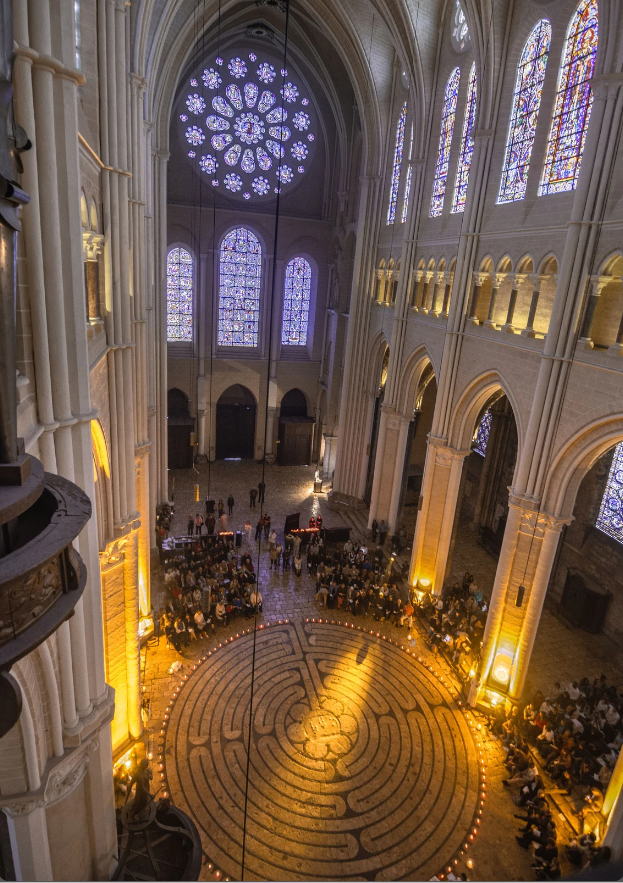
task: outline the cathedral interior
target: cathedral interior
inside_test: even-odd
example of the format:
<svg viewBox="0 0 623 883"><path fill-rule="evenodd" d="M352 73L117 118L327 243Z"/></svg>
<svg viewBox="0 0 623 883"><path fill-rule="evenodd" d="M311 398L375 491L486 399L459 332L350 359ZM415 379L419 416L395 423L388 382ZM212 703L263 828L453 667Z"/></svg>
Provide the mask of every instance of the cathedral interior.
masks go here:
<svg viewBox="0 0 623 883"><path fill-rule="evenodd" d="M0 877L5 880L554 880L590 867L591 879L623 879L623 166L623 4L616 0L0 0L0 837Z"/></svg>

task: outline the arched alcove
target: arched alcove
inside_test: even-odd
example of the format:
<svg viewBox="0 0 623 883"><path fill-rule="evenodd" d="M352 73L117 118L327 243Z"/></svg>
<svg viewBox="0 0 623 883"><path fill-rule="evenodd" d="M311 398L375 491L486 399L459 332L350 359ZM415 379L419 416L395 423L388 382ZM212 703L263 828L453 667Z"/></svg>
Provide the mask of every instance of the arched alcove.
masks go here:
<svg viewBox="0 0 623 883"><path fill-rule="evenodd" d="M218 399L216 410L216 459L253 459L254 455L256 412L256 402L254 396L248 388L238 384L234 384L226 389Z"/></svg>
<svg viewBox="0 0 623 883"><path fill-rule="evenodd" d="M194 421L189 412L189 399L183 391L177 388L168 389L167 397L168 453L168 469L183 469L192 468L193 462L193 451L191 435L194 428Z"/></svg>
<svg viewBox="0 0 623 883"><path fill-rule="evenodd" d="M278 459L279 465L307 465L311 462L312 452L313 418L307 415L307 401L303 392L297 388L293 388L283 396L280 409Z"/></svg>

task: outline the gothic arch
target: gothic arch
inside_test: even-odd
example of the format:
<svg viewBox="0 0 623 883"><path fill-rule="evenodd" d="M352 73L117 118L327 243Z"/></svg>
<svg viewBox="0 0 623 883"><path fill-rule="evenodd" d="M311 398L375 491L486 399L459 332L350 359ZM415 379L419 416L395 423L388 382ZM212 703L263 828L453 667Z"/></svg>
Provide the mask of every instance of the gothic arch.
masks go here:
<svg viewBox="0 0 623 883"><path fill-rule="evenodd" d="M469 450L477 419L488 400L497 392L505 394L511 405L517 429L518 443L517 463L519 462L523 445L524 431L519 407L515 397L511 391L510 386L503 376L498 371L489 371L479 376L470 383L460 396L453 410L448 436L448 444L458 450Z"/></svg>
<svg viewBox="0 0 623 883"><path fill-rule="evenodd" d="M110 460L108 446L102 425L98 419L93 419L91 423L91 432L93 456L95 496L95 505L97 516L98 544L100 552L104 549L108 541L112 538L114 531L114 524L112 498Z"/></svg>
<svg viewBox="0 0 623 883"><path fill-rule="evenodd" d="M427 346L420 346L409 357L404 365L398 385L397 408L401 413L407 416L413 411L421 379L428 365L432 367L434 376L438 376L431 356Z"/></svg>
<svg viewBox="0 0 623 883"><path fill-rule="evenodd" d="M555 456L547 476L541 509L554 517L567 519L572 517L577 494L581 481L600 456L623 440L623 413L594 421L586 425L575 433Z"/></svg>
<svg viewBox="0 0 623 883"><path fill-rule="evenodd" d="M376 396L380 379L385 351L389 348L389 344L385 335L384 331L380 331L375 337L369 350L369 354L367 362L368 366L367 382L366 384L367 390L371 395Z"/></svg>

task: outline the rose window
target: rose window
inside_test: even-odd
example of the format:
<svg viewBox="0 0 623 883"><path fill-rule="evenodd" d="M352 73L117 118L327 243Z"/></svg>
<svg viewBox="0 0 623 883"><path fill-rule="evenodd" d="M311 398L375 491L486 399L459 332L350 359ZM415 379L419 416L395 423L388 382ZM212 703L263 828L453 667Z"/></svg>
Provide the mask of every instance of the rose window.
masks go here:
<svg viewBox="0 0 623 883"><path fill-rule="evenodd" d="M300 84L293 81L287 69L280 69L266 61L259 61L254 53L228 58L217 57L212 64L204 69L200 79L190 78L191 90L185 98L180 118L190 161L197 163L200 174L207 176L212 186L239 198L250 199L252 195L264 198L290 189L307 170L313 157L315 134L309 99L303 94Z"/></svg>

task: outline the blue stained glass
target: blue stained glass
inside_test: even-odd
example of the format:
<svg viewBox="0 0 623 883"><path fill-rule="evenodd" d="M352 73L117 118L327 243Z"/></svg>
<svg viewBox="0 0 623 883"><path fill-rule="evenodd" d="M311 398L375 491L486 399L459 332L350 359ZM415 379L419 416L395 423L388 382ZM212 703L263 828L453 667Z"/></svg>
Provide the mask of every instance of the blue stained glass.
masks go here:
<svg viewBox="0 0 623 883"><path fill-rule="evenodd" d="M258 106L258 110L262 113L264 113L272 107L276 100L276 97L274 93L267 90L262 93Z"/></svg>
<svg viewBox="0 0 623 883"><path fill-rule="evenodd" d="M255 158L252 151L248 147L244 152L241 164L243 171L249 174L253 173L255 170Z"/></svg>
<svg viewBox="0 0 623 883"><path fill-rule="evenodd" d="M247 107L252 108L254 107L257 101L257 97L259 93L259 89L257 85L252 82L246 83L244 88L245 100Z"/></svg>
<svg viewBox="0 0 623 883"><path fill-rule="evenodd" d="M299 95L299 91L296 85L290 82L287 82L280 91L285 101L289 103L295 102Z"/></svg>
<svg viewBox="0 0 623 883"><path fill-rule="evenodd" d="M291 130L286 126L271 126L268 131L271 136L276 139L280 141L287 141L291 136Z"/></svg>
<svg viewBox="0 0 623 883"><path fill-rule="evenodd" d="M412 167L409 161L403 198L403 206L402 210L401 223L405 223L407 219L408 209L412 179ZM411 127L409 152L408 159L412 159L414 133L413 124Z"/></svg>
<svg viewBox="0 0 623 883"><path fill-rule="evenodd" d="M233 144L225 153L223 158L226 163L230 166L235 166L237 163L242 151L242 147L238 144Z"/></svg>
<svg viewBox="0 0 623 883"><path fill-rule="evenodd" d="M237 192L241 189L242 185L242 180L239 175L234 173L230 173L225 176L224 182L226 188L232 192Z"/></svg>
<svg viewBox="0 0 623 883"><path fill-rule="evenodd" d="M228 69L231 75L237 79L244 77L247 72L247 66L241 58L237 57L231 59L228 65Z"/></svg>
<svg viewBox="0 0 623 883"><path fill-rule="evenodd" d="M277 107L266 114L266 121L271 124L283 122L287 119L287 111L281 107Z"/></svg>
<svg viewBox="0 0 623 883"><path fill-rule="evenodd" d="M258 164L262 170L267 171L272 167L272 160L265 150L260 146L256 147L256 152Z"/></svg>
<svg viewBox="0 0 623 883"><path fill-rule="evenodd" d="M218 345L228 347L256 347L258 343L262 253L259 239L249 230L241 226L233 230L224 237L220 249L218 323Z"/></svg>
<svg viewBox="0 0 623 883"><path fill-rule="evenodd" d="M193 259L188 251L182 248L172 248L167 255L167 341L192 341L193 327Z"/></svg>
<svg viewBox="0 0 623 883"><path fill-rule="evenodd" d="M269 182L264 176L259 176L254 178L252 182L252 187L255 192L259 195L264 195L269 192L270 186Z"/></svg>
<svg viewBox="0 0 623 883"><path fill-rule="evenodd" d="M222 96L215 96L212 100L212 105L213 109L222 115L231 118L234 116L234 110Z"/></svg>
<svg viewBox="0 0 623 883"><path fill-rule="evenodd" d="M306 112L302 111L297 111L294 115L292 119L295 127L300 131L304 131L308 129L310 125L310 117Z"/></svg>
<svg viewBox="0 0 623 883"><path fill-rule="evenodd" d="M506 203L523 199L525 195L532 150L534 142L551 37L551 24L545 19L541 19L534 27L524 47L518 66L505 155L497 203Z"/></svg>
<svg viewBox="0 0 623 883"><path fill-rule="evenodd" d="M295 257L287 264L285 277L282 328L281 345L306 345L307 340L311 287L311 266L305 258Z"/></svg>
<svg viewBox="0 0 623 883"><path fill-rule="evenodd" d="M243 106L242 94L239 87L235 84L232 83L227 86L225 91L227 97L237 110L242 110L244 105ZM216 106L215 109L219 110Z"/></svg>
<svg viewBox="0 0 623 883"><path fill-rule="evenodd" d="M205 100L200 96L196 93L187 95L186 104L190 112L196 115L201 114L205 110L206 106Z"/></svg>
<svg viewBox="0 0 623 883"><path fill-rule="evenodd" d="M477 79L474 62L470 70L464 121L459 159L457 169L452 209L452 213L459 213L464 211L474 145L473 133L476 113L477 87Z"/></svg>
<svg viewBox="0 0 623 883"><path fill-rule="evenodd" d="M198 146L204 142L205 136L202 130L196 126L192 126L187 128L185 135L188 142L194 146Z"/></svg>
<svg viewBox="0 0 623 883"><path fill-rule="evenodd" d="M222 79L218 73L212 68L204 70L202 77L204 83L208 88L213 89L217 89L220 84L222 83Z"/></svg>
<svg viewBox="0 0 623 883"><path fill-rule="evenodd" d="M275 68L271 65L267 63L263 63L259 65L257 71L257 75L260 80L265 83L270 83L275 79L276 73Z"/></svg>
<svg viewBox="0 0 623 883"><path fill-rule="evenodd" d="M233 136L226 134L225 135L219 134L220 135L215 135L211 138L211 142L212 146L215 150L223 150L229 144L233 141Z"/></svg>
<svg viewBox="0 0 623 883"><path fill-rule="evenodd" d="M623 443L619 443L614 450L613 458L596 523L597 528L619 542L623 544Z"/></svg>
<svg viewBox="0 0 623 883"><path fill-rule="evenodd" d="M452 71L445 87L440 130L440 134L431 201L430 217L436 217L442 214L444 202L452 141L455 121L461 70L457 67Z"/></svg>
<svg viewBox="0 0 623 883"><path fill-rule="evenodd" d="M484 413L477 428L472 446L473 451L484 457L486 453L488 443L491 429L492 419L492 413L490 409L487 409Z"/></svg>
<svg viewBox="0 0 623 883"><path fill-rule="evenodd" d="M206 123L212 131L225 131L229 130L230 126L228 121L219 117L215 115L211 115L206 118Z"/></svg>
<svg viewBox="0 0 623 883"><path fill-rule="evenodd" d="M402 157L403 156L407 106L406 101L401 110L397 124L394 157L392 172L387 220L388 225L395 223L398 192L400 180Z"/></svg>
<svg viewBox="0 0 623 883"><path fill-rule="evenodd" d="M590 84L594 71L598 42L598 9L597 0L582 0L571 21L564 49L556 98L539 195L561 192L576 189L591 110L593 97Z"/></svg>

